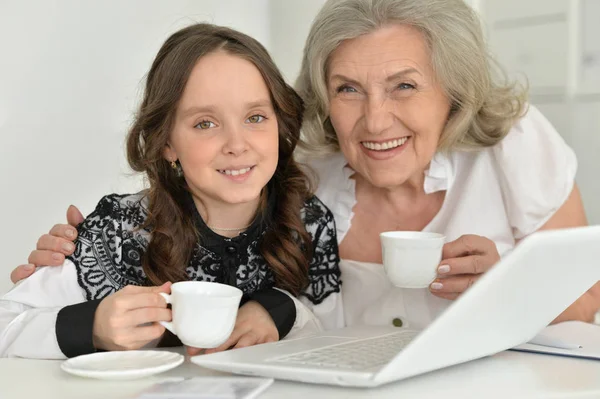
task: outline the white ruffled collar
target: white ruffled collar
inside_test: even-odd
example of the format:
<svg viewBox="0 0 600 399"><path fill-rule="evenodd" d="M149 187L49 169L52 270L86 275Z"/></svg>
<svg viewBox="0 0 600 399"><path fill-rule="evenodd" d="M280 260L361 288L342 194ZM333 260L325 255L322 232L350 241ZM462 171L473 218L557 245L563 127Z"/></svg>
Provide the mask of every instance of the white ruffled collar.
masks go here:
<svg viewBox="0 0 600 399"><path fill-rule="evenodd" d="M352 176L355 172L348 164L343 154L340 152L323 158L313 159L310 163L319 176L319 182L316 194L334 214L337 230L338 243L342 241L350 228L354 214L353 209L356 204L356 184ZM436 153L431 162L429 168L425 171L424 188L425 192L429 194L439 191L447 190L451 187L453 179L452 164L450 159L446 154Z"/></svg>
<svg viewBox="0 0 600 399"><path fill-rule="evenodd" d="M424 173L424 190L426 194L431 194L440 191L444 191L450 188L452 181L452 170L450 160L445 153L437 152L431 161L429 166ZM346 185L345 189L351 192L353 197L355 196L355 187L354 180L350 177L355 173L345 160L342 164L344 178L351 181L352 183Z"/></svg>
<svg viewBox="0 0 600 399"><path fill-rule="evenodd" d="M429 168L425 170L424 189L425 193L428 194L434 193L440 191L445 191L450 188L452 181L452 175L451 170L452 170L449 158L444 154L438 151L434 156L430 163Z"/></svg>

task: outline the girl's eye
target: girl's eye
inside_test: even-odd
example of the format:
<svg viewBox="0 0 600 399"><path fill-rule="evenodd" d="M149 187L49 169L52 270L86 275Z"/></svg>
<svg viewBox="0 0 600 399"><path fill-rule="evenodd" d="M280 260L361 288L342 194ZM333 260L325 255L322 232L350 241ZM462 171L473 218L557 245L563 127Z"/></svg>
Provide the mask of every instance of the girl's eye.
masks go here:
<svg viewBox="0 0 600 399"><path fill-rule="evenodd" d="M262 122L266 119L264 116L260 115L256 114L258 115L253 115L249 117L246 121L253 124Z"/></svg>
<svg viewBox="0 0 600 399"><path fill-rule="evenodd" d="M354 93L358 91L354 88L350 86L346 85L343 85L337 88L337 90L338 93Z"/></svg>
<svg viewBox="0 0 600 399"><path fill-rule="evenodd" d="M202 121L195 126L197 128L205 130L216 126L213 122L209 121L205 120L207 121Z"/></svg>

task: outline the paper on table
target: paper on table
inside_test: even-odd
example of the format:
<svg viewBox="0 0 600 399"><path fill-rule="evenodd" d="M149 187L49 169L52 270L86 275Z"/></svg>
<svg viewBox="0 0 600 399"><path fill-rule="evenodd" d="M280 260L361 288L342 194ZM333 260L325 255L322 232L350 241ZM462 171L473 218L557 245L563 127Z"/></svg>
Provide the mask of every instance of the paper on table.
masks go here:
<svg viewBox="0 0 600 399"><path fill-rule="evenodd" d="M140 394L136 399L243 399L254 399L271 385L274 380L269 378L245 377L214 377L196 377L183 379L176 381L169 381L156 384L146 391Z"/></svg>
<svg viewBox="0 0 600 399"><path fill-rule="evenodd" d="M568 321L545 328L542 333L544 337L553 338L566 343L581 345L581 348L567 349L532 344L528 343L520 345L511 350L538 353L562 356L586 358L591 359L600 359L600 326L592 324L576 321Z"/></svg>

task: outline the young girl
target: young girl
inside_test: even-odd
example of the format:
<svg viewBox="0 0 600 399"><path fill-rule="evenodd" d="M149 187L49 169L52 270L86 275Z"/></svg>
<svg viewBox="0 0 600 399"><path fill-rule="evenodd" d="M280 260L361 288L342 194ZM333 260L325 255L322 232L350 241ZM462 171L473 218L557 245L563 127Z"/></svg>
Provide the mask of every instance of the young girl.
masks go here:
<svg viewBox="0 0 600 399"><path fill-rule="evenodd" d="M159 292L169 292L170 282L188 280L220 282L238 287L245 293L232 337L217 350L279 340L291 331L315 322L303 303L329 322L341 318L338 252L333 215L309 190L308 180L292 157L299 135L303 109L302 101L283 79L265 49L257 41L231 29L198 23L173 34L160 48L147 77L144 98L127 139L127 156L132 169L146 174L150 189L133 195L107 195L78 228L75 252L59 267L42 268L0 299L0 357L63 358L104 350L124 350L167 344L170 338L158 322L170 320L171 314ZM292 297L301 295L301 302Z"/></svg>

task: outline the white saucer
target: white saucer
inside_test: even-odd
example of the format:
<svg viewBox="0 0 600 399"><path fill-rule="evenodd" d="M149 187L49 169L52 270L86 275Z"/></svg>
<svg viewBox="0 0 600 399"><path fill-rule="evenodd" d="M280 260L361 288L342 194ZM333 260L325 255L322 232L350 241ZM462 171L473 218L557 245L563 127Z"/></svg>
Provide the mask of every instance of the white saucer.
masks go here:
<svg viewBox="0 0 600 399"><path fill-rule="evenodd" d="M67 360L61 364L61 368L66 372L79 376L101 379L119 380L123 380L140 378L163 372L179 366L184 360L184 356L180 354L166 351L142 350L137 351L121 351L97 353L75 357Z"/></svg>

